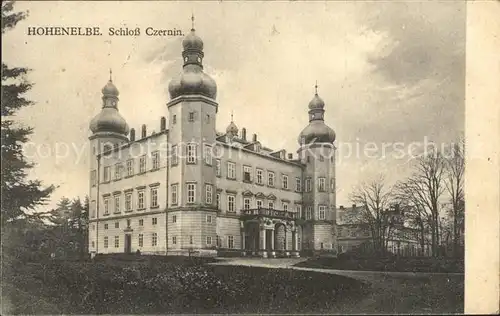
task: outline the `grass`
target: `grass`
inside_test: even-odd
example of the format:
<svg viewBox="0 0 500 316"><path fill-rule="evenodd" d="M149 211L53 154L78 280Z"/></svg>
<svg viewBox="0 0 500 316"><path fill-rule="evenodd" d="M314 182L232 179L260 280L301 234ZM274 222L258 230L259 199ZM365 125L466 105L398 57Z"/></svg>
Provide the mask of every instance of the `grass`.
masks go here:
<svg viewBox="0 0 500 316"><path fill-rule="evenodd" d="M2 310L4 314L139 314L196 313L319 313L323 312L340 313L343 307L353 303L369 293L366 284L347 277L294 270L257 268L230 266L208 266L191 260L177 259L170 262L163 260L129 261L105 259L98 262L43 262L27 264L19 262L4 266L2 289L4 305L9 310Z"/></svg>

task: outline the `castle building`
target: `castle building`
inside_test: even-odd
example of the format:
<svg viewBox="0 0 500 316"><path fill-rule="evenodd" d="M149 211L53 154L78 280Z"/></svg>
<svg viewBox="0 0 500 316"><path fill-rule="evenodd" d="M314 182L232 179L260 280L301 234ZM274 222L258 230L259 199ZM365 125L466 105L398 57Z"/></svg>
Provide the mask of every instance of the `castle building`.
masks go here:
<svg viewBox="0 0 500 316"><path fill-rule="evenodd" d="M183 69L179 76L171 80L169 87L170 100L166 104L167 119L161 116L158 132L148 133L144 124L139 136L130 128L118 110L119 92L111 78L102 90L102 109L90 123L91 132L90 199L89 252L94 253L132 253L180 255L188 254L213 255L226 251L265 257L284 256L298 256L302 250L333 252L337 249L335 228L336 210L335 177L335 132L324 123L325 103L316 92L308 106L309 124L300 134L297 155L288 154L283 150L272 150L262 145L255 134L249 139L244 128L240 130L232 119L225 132L216 132L216 121L219 105L216 100L217 88L215 81L203 71L203 42L193 28L182 42Z"/></svg>

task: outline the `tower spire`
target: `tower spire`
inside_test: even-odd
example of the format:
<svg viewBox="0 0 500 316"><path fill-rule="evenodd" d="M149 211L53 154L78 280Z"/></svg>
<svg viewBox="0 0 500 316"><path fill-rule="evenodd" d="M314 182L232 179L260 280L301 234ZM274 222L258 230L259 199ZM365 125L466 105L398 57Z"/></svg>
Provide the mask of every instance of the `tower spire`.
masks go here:
<svg viewBox="0 0 500 316"><path fill-rule="evenodd" d="M110 77L109 76L109 81L112 82L112 70L110 67L109 73Z"/></svg>
<svg viewBox="0 0 500 316"><path fill-rule="evenodd" d="M318 95L318 83L316 79L315 88L315 95Z"/></svg>
<svg viewBox="0 0 500 316"><path fill-rule="evenodd" d="M194 17L194 13L192 13L191 19L192 23L192 27L191 31L194 31L195 30L194 23L195 18Z"/></svg>
<svg viewBox="0 0 500 316"><path fill-rule="evenodd" d="M233 122L233 110L231 110L231 122Z"/></svg>

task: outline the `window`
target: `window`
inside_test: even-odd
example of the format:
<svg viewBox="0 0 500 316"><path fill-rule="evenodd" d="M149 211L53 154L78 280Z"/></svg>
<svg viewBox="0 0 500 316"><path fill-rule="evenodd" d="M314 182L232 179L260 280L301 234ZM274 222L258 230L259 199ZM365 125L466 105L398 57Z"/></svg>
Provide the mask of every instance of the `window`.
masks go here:
<svg viewBox="0 0 500 316"><path fill-rule="evenodd" d="M288 190L288 177L287 175L283 175L282 178L282 185L283 189Z"/></svg>
<svg viewBox="0 0 500 316"><path fill-rule="evenodd" d="M283 209L284 211L288 211L288 203L284 202L283 203Z"/></svg>
<svg viewBox="0 0 500 316"><path fill-rule="evenodd" d="M206 124L210 123L210 116L211 115L207 114L205 120Z"/></svg>
<svg viewBox="0 0 500 316"><path fill-rule="evenodd" d="M157 151L152 153L152 170L156 170L159 169L160 165L159 152Z"/></svg>
<svg viewBox="0 0 500 316"><path fill-rule="evenodd" d="M221 176L221 161L222 160L218 159L216 161L216 167L215 172L216 170L216 176L219 177Z"/></svg>
<svg viewBox="0 0 500 316"><path fill-rule="evenodd" d="M206 239L206 244L208 245L212 245L212 237L211 236L207 236Z"/></svg>
<svg viewBox="0 0 500 316"><path fill-rule="evenodd" d="M177 221L177 217L178 216L174 215L172 217L172 223L176 223Z"/></svg>
<svg viewBox="0 0 500 316"><path fill-rule="evenodd" d="M318 178L318 191L322 192L326 191L326 178L320 177L322 178Z"/></svg>
<svg viewBox="0 0 500 316"><path fill-rule="evenodd" d="M131 220L129 219L128 218L126 222L127 224L127 228L130 228L131 224Z"/></svg>
<svg viewBox="0 0 500 316"><path fill-rule="evenodd" d="M95 186L96 184L96 170L92 170L90 176L90 178L91 186Z"/></svg>
<svg viewBox="0 0 500 316"><path fill-rule="evenodd" d="M256 172L257 184L263 184L263 170L259 169L256 169Z"/></svg>
<svg viewBox="0 0 500 316"><path fill-rule="evenodd" d="M91 217L94 218L96 217L96 202L94 199L91 203L90 207L91 209Z"/></svg>
<svg viewBox="0 0 500 316"><path fill-rule="evenodd" d="M273 201L269 201L268 204L268 208L270 209L274 209L274 202Z"/></svg>
<svg viewBox="0 0 500 316"><path fill-rule="evenodd" d="M108 228L108 224L104 224L104 229L107 230Z"/></svg>
<svg viewBox="0 0 500 316"><path fill-rule="evenodd" d="M150 206L151 208L155 208L159 206L158 203L158 187L154 187L150 189Z"/></svg>
<svg viewBox="0 0 500 316"><path fill-rule="evenodd" d="M176 124L177 119L176 121L176 115L173 115L172 122L174 124Z"/></svg>
<svg viewBox="0 0 500 316"><path fill-rule="evenodd" d="M178 147L177 145L173 145L171 149L171 165L177 165L178 163Z"/></svg>
<svg viewBox="0 0 500 316"><path fill-rule="evenodd" d="M257 208L262 208L263 206L263 201L261 200L257 200L256 202Z"/></svg>
<svg viewBox="0 0 500 316"><path fill-rule="evenodd" d="M119 236L115 236L114 239L114 244L115 248L119 248Z"/></svg>
<svg viewBox="0 0 500 316"><path fill-rule="evenodd" d="M221 240L220 236L217 235L216 238L216 245L217 247L221 247Z"/></svg>
<svg viewBox="0 0 500 316"><path fill-rule="evenodd" d="M301 178L297 177L296 178L296 186L295 190L296 192L300 192L301 190Z"/></svg>
<svg viewBox="0 0 500 316"><path fill-rule="evenodd" d="M196 144L192 143L191 143L187 145L187 163L192 164L196 163Z"/></svg>
<svg viewBox="0 0 500 316"><path fill-rule="evenodd" d="M235 196L233 195L228 195L228 212L235 212Z"/></svg>
<svg viewBox="0 0 500 316"><path fill-rule="evenodd" d="M132 176L134 173L134 161L133 159L129 159L129 161L128 159L126 163L127 169L127 176Z"/></svg>
<svg viewBox="0 0 500 316"><path fill-rule="evenodd" d="M172 244L176 245L177 243L177 237L176 236L172 236Z"/></svg>
<svg viewBox="0 0 500 316"><path fill-rule="evenodd" d="M189 122L194 122L195 118L195 112L189 112L189 119L188 117Z"/></svg>
<svg viewBox="0 0 500 316"><path fill-rule="evenodd" d="M113 206L115 206L114 213L120 213L120 197L119 195L115 195L114 198L115 205Z"/></svg>
<svg viewBox="0 0 500 316"><path fill-rule="evenodd" d="M231 162L228 162L227 165L227 178L231 179L235 179L236 178L235 174L236 176L235 168L236 170L235 163Z"/></svg>
<svg viewBox="0 0 500 316"><path fill-rule="evenodd" d="M311 190L311 179L309 178L305 180L305 192L310 192Z"/></svg>
<svg viewBox="0 0 500 316"><path fill-rule="evenodd" d="M204 156L205 162L206 164L211 166L212 164L212 147L208 145L204 145Z"/></svg>
<svg viewBox="0 0 500 316"><path fill-rule="evenodd" d="M104 215L108 215L109 213L109 198L104 198Z"/></svg>
<svg viewBox="0 0 500 316"><path fill-rule="evenodd" d="M193 244L193 237L191 234L189 237L189 243L192 244Z"/></svg>
<svg viewBox="0 0 500 316"><path fill-rule="evenodd" d="M269 186L273 187L274 185L275 180L275 176L274 172L270 172L269 170L268 175L268 186Z"/></svg>
<svg viewBox="0 0 500 316"><path fill-rule="evenodd" d="M143 247L143 234L139 234L138 237L138 245L139 247Z"/></svg>
<svg viewBox="0 0 500 316"><path fill-rule="evenodd" d="M206 204L212 204L213 194L213 186L210 184L206 184L205 187L206 191L205 192L205 198Z"/></svg>
<svg viewBox="0 0 500 316"><path fill-rule="evenodd" d="M109 182L110 180L111 171L110 170L110 166L106 166L105 168L104 166L103 173L104 173L103 177L103 181L105 182Z"/></svg>
<svg viewBox="0 0 500 316"><path fill-rule="evenodd" d="M132 211L132 193L126 193L125 196L125 211L128 212Z"/></svg>
<svg viewBox="0 0 500 316"><path fill-rule="evenodd" d="M335 190L335 180L333 177L330 181L330 188L333 193Z"/></svg>
<svg viewBox="0 0 500 316"><path fill-rule="evenodd" d="M178 202L178 184L174 184L172 185L171 186L171 193L172 205L176 205Z"/></svg>
<svg viewBox="0 0 500 316"><path fill-rule="evenodd" d="M108 242L109 244L108 238L106 235L104 238L104 248L108 248Z"/></svg>
<svg viewBox="0 0 500 316"><path fill-rule="evenodd" d="M228 236L227 239L228 243L228 247L229 249L233 249L234 247L234 236Z"/></svg>
<svg viewBox="0 0 500 316"><path fill-rule="evenodd" d="M308 164L309 162L310 164L310 156L307 156L306 160Z"/></svg>
<svg viewBox="0 0 500 316"><path fill-rule="evenodd" d="M121 166L122 168L121 164L116 164L115 167L115 180L117 180L121 179L121 170L122 172Z"/></svg>
<svg viewBox="0 0 500 316"><path fill-rule="evenodd" d="M309 205L306 209L306 220L310 220L312 217L312 207L310 206Z"/></svg>
<svg viewBox="0 0 500 316"><path fill-rule="evenodd" d="M187 203L193 203L195 202L195 198L196 184L194 183L188 183L187 186Z"/></svg>
<svg viewBox="0 0 500 316"><path fill-rule="evenodd" d="M319 156L319 161L322 162L324 161L324 156L322 155Z"/></svg>
<svg viewBox="0 0 500 316"><path fill-rule="evenodd" d="M246 210L250 209L250 198L244 198L243 203L245 211Z"/></svg>
<svg viewBox="0 0 500 316"><path fill-rule="evenodd" d="M152 233L152 245L153 247L157 246L158 240L158 236L156 232Z"/></svg>
<svg viewBox="0 0 500 316"><path fill-rule="evenodd" d="M138 221L139 226L143 226L144 224L144 220L143 219L139 219L139 223Z"/></svg>
<svg viewBox="0 0 500 316"><path fill-rule="evenodd" d="M115 228L119 228L119 222L115 222Z"/></svg>
<svg viewBox="0 0 500 316"><path fill-rule="evenodd" d="M252 180L252 173L251 175L252 168L248 166L243 166L243 181L247 182L251 182Z"/></svg>
<svg viewBox="0 0 500 316"><path fill-rule="evenodd" d="M211 215L207 215L206 218L206 222L208 223L212 223L212 216Z"/></svg>
<svg viewBox="0 0 500 316"><path fill-rule="evenodd" d="M158 222L156 217L153 217L152 220L152 225L157 225L157 221Z"/></svg>
<svg viewBox="0 0 500 316"><path fill-rule="evenodd" d="M216 196L216 206L218 210L220 207L220 193L217 193Z"/></svg>
<svg viewBox="0 0 500 316"><path fill-rule="evenodd" d="M145 207L144 194L144 190L139 190L138 193L138 209L144 209Z"/></svg>
<svg viewBox="0 0 500 316"><path fill-rule="evenodd" d="M320 205L319 208L319 220L325 220L326 218L326 206L322 205Z"/></svg>
<svg viewBox="0 0 500 316"><path fill-rule="evenodd" d="M91 247L94 248L95 248L95 241L92 241L91 243Z"/></svg>
<svg viewBox="0 0 500 316"><path fill-rule="evenodd" d="M302 206L299 204L298 203L295 207L296 211L296 214L297 218L302 218Z"/></svg>
<svg viewBox="0 0 500 316"><path fill-rule="evenodd" d="M146 172L146 158L145 156L141 156L139 159L139 173L143 173Z"/></svg>

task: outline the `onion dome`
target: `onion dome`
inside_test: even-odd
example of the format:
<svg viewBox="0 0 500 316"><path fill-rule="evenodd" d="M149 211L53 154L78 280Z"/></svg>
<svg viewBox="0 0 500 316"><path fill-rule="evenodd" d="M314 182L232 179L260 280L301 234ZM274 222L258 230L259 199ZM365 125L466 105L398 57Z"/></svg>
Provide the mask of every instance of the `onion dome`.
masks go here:
<svg viewBox="0 0 500 316"><path fill-rule="evenodd" d="M102 94L103 106L101 112L98 114L91 120L89 128L93 133L104 132L119 133L117 134L128 135L129 127L125 119L120 114L117 107L119 91L114 85L111 78L102 90Z"/></svg>
<svg viewBox="0 0 500 316"><path fill-rule="evenodd" d="M184 62L182 73L177 77L171 80L168 88L171 99L172 99L185 95L201 95L216 100L217 88L216 82L208 75L203 72L203 66L202 61L204 56L203 49L203 42L200 37L195 34L194 24L192 30L184 39L182 43L183 47L182 55Z"/></svg>
<svg viewBox="0 0 500 316"><path fill-rule="evenodd" d="M314 97L310 102L308 106L310 110L315 109L323 109L325 105L324 101L319 97L317 93L316 93Z"/></svg>
<svg viewBox="0 0 500 316"><path fill-rule="evenodd" d="M226 134L231 137L234 137L238 135L239 130L235 123L234 124L233 118L233 114L231 114L231 121L230 123L226 129Z"/></svg>
<svg viewBox="0 0 500 316"><path fill-rule="evenodd" d="M300 133L299 140L299 144L322 143L333 143L336 138L335 132L322 121L318 120L310 122L310 124Z"/></svg>
<svg viewBox="0 0 500 316"><path fill-rule="evenodd" d="M332 128L326 125L324 121L324 109L325 105L324 101L320 98L317 92L317 84L316 87L316 92L313 98L310 102L308 107L309 109L309 124L300 134L298 140L299 144L322 143L332 143L335 141L336 135Z"/></svg>

